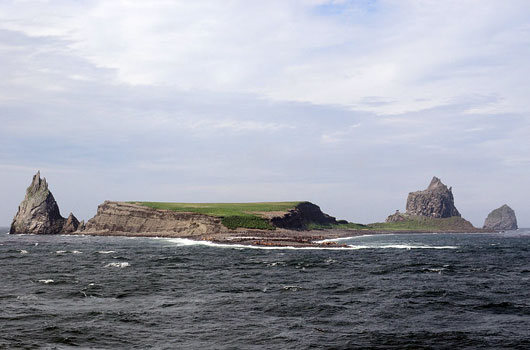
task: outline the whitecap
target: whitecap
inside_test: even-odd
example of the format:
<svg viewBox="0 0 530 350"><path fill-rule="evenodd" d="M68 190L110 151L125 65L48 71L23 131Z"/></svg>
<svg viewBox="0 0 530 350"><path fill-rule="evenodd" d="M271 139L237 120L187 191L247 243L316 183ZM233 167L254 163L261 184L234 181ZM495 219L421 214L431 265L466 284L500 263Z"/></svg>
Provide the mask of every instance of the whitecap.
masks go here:
<svg viewBox="0 0 530 350"><path fill-rule="evenodd" d="M113 267L124 268L129 266L131 265L127 262L112 262L114 263L110 263L106 265L104 266L106 267Z"/></svg>
<svg viewBox="0 0 530 350"><path fill-rule="evenodd" d="M82 252L81 251L73 250L72 253L75 254L82 254Z"/></svg>
<svg viewBox="0 0 530 350"><path fill-rule="evenodd" d="M115 251L111 251L113 250L109 251L98 251L99 254L108 254L115 253Z"/></svg>
<svg viewBox="0 0 530 350"><path fill-rule="evenodd" d="M435 246L423 245L403 244L389 244L385 245L348 245L353 249L404 249L408 250L415 249L457 249L460 247L454 246Z"/></svg>
<svg viewBox="0 0 530 350"><path fill-rule="evenodd" d="M62 254L67 252L63 250L59 250L55 252L57 253L55 254Z"/></svg>
<svg viewBox="0 0 530 350"><path fill-rule="evenodd" d="M287 285L282 287L283 290L293 291L297 291L303 288L299 287L301 286L291 285Z"/></svg>
<svg viewBox="0 0 530 350"><path fill-rule="evenodd" d="M192 246L196 245L212 247L221 248L244 249L251 249L274 250L347 250L353 248L343 247L305 247L283 246L261 246L238 244L216 243L209 241L198 241L189 239L181 238L162 238L169 242L177 244L179 246Z"/></svg>
<svg viewBox="0 0 530 350"><path fill-rule="evenodd" d="M38 282L46 284L53 283L54 283L54 280L52 279L40 279L42 280L38 280Z"/></svg>
<svg viewBox="0 0 530 350"><path fill-rule="evenodd" d="M28 254L28 251L26 250L20 250L20 253L23 254Z"/></svg>

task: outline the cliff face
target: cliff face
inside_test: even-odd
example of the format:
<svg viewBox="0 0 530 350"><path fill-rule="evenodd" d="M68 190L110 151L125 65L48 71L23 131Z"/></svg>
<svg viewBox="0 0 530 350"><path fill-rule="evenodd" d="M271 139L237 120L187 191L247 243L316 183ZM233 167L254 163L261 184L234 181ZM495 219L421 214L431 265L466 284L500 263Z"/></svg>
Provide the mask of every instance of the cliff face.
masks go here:
<svg viewBox="0 0 530 350"><path fill-rule="evenodd" d="M319 206L309 202L302 202L293 209L289 210L288 212L281 216L271 218L271 223L275 226L281 228L299 230L306 229L308 224L313 223L323 225L337 224L336 218L322 212Z"/></svg>
<svg viewBox="0 0 530 350"><path fill-rule="evenodd" d="M58 206L52 194L49 190L46 179L40 179L40 171L33 178L31 185L27 188L25 197L19 206L18 211L13 220L10 230L10 234L20 234L24 233L37 234L53 234L64 233L63 229L67 220L61 216ZM70 227L77 229L75 223L77 220L71 213Z"/></svg>
<svg viewBox="0 0 530 350"><path fill-rule="evenodd" d="M135 204L122 202L105 201L104 203L98 206L97 214L86 223L83 233L106 234L133 234L156 235L156 233L178 237L185 237L217 233L228 230L221 223L221 218L194 213L180 212L168 210L153 209Z"/></svg>
<svg viewBox="0 0 530 350"><path fill-rule="evenodd" d="M452 189L443 184L439 178L435 177L434 176L429 186L426 190L409 193L406 206L407 214L412 215L423 216L435 218L446 218L456 216L460 217L461 216L454 204Z"/></svg>
<svg viewBox="0 0 530 350"><path fill-rule="evenodd" d="M492 211L487 217L484 224L483 228L487 229L496 230L514 230L518 229L516 216L514 210L506 204Z"/></svg>

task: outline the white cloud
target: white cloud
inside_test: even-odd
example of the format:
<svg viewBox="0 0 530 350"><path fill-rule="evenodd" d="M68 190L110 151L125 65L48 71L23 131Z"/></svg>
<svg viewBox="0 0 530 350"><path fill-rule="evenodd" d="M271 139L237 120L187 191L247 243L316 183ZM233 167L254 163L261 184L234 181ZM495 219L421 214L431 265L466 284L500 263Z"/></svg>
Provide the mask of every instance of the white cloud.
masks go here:
<svg viewBox="0 0 530 350"><path fill-rule="evenodd" d="M526 1L390 1L367 2L283 1L260 2L238 1L225 2L213 1L106 1L39 3L15 2L3 4L1 28L20 31L32 36L54 36L68 41L67 50L99 66L115 69L120 80L132 84L154 84L191 90L256 93L267 98L325 104L340 104L351 108L390 114L429 108L445 104L452 99L475 94L499 96L498 101L483 108L479 106L474 110L527 112L526 94L528 80L530 44L530 4ZM367 98L376 98L386 103L372 104Z"/></svg>
<svg viewBox="0 0 530 350"><path fill-rule="evenodd" d="M38 168L48 173L65 208L78 208L85 220L102 199L174 198L195 201L213 200L310 199L323 204L333 214L363 222L380 220L402 205L408 191L419 189L435 174L459 191L457 207L478 225L494 204L485 187L530 218L525 206L529 192L527 184L530 125L526 95L530 85L528 2L468 1L272 1L260 2L238 1L63 1L2 1L0 7L0 192L7 198L0 209L0 224L10 220L29 179ZM512 184L521 183L516 192Z"/></svg>

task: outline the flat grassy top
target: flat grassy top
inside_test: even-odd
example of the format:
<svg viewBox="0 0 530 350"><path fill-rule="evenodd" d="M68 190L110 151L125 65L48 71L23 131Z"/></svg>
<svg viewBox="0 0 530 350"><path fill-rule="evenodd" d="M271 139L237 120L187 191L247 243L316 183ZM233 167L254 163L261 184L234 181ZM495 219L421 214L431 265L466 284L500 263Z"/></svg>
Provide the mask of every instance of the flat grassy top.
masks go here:
<svg viewBox="0 0 530 350"><path fill-rule="evenodd" d="M222 224L230 229L242 228L275 230L275 227L258 213L262 212L274 212L278 211L283 212L293 208L301 202L265 202L243 203L176 203L154 202L128 202L156 209L160 209L184 212L190 212L219 217L222 217Z"/></svg>
<svg viewBox="0 0 530 350"><path fill-rule="evenodd" d="M265 202L243 203L177 203L155 202L129 202L136 204L156 209L163 209L184 212L191 212L220 217L237 216L248 216L257 217L256 212L286 211L293 208L301 202Z"/></svg>

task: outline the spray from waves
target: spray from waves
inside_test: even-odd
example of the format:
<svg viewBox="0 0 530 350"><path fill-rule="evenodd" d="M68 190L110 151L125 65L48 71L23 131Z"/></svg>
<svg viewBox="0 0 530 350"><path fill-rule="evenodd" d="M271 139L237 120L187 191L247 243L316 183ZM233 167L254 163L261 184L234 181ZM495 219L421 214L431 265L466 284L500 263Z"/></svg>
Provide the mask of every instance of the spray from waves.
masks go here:
<svg viewBox="0 0 530 350"><path fill-rule="evenodd" d="M110 263L106 265L104 266L106 267L114 267L123 268L128 267L131 265L127 262L112 262L114 263Z"/></svg>
<svg viewBox="0 0 530 350"><path fill-rule="evenodd" d="M425 245L403 244L388 244L386 245L348 245L353 249L405 249L409 250L414 249L458 249L458 246L433 246Z"/></svg>
<svg viewBox="0 0 530 350"><path fill-rule="evenodd" d="M179 246L205 246L219 248L246 249L276 250L347 250L351 248L345 247L305 247L283 246L258 246L239 244L232 244L216 243L209 241L197 241L189 239L181 238L159 238L161 239L170 242Z"/></svg>
<svg viewBox="0 0 530 350"><path fill-rule="evenodd" d="M44 284L46 284L54 283L54 280L52 279L42 279L40 280L37 281Z"/></svg>
<svg viewBox="0 0 530 350"><path fill-rule="evenodd" d="M182 238L157 238L170 242L179 246L203 246L219 248L246 249L277 250L348 250L371 249L457 249L460 247L454 246L437 246L419 245L399 244L377 245L349 245L346 247L305 247L283 246L278 247L270 246L262 247L264 246L258 246L239 244L230 244L216 243L209 241L199 241Z"/></svg>

